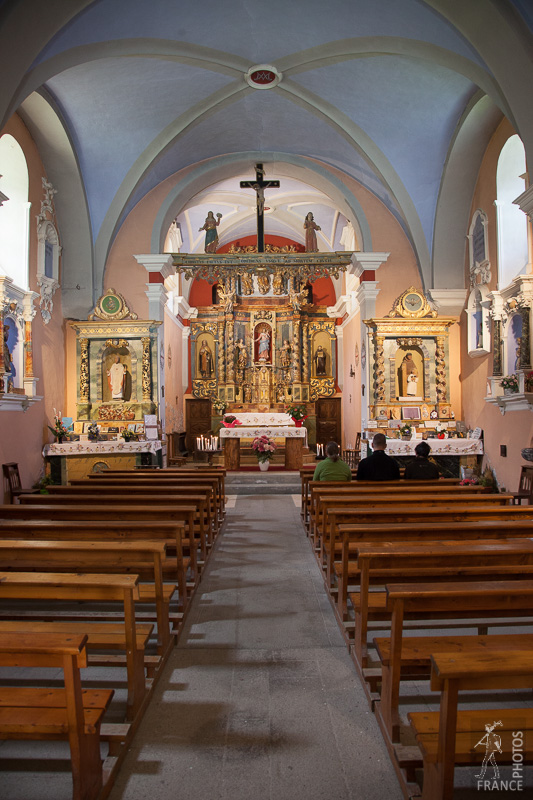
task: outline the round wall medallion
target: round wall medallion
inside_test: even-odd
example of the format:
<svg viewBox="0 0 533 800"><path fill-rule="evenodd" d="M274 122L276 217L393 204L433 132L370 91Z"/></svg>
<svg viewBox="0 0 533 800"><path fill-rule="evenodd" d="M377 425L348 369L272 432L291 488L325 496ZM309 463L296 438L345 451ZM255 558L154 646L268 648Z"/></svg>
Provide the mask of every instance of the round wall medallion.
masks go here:
<svg viewBox="0 0 533 800"><path fill-rule="evenodd" d="M252 66L245 74L245 80L252 88L259 89L270 89L274 87L280 82L282 75L276 68L271 65L265 64Z"/></svg>

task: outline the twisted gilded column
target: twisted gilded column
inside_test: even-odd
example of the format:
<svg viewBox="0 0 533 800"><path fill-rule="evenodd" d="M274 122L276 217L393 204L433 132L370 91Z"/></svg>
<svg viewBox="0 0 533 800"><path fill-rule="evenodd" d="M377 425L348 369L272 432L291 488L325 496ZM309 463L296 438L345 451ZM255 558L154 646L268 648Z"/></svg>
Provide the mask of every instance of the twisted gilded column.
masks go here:
<svg viewBox="0 0 533 800"><path fill-rule="evenodd" d="M294 380L298 383L301 379L300 346L300 326L301 322L299 318L295 318L293 322L293 348L292 355Z"/></svg>
<svg viewBox="0 0 533 800"><path fill-rule="evenodd" d="M224 329L225 325L224 320L218 322L218 380L219 384L225 383L225 379L224 344Z"/></svg>
<svg viewBox="0 0 533 800"><path fill-rule="evenodd" d="M31 320L25 320L25 332L24 355L24 378L34 378L33 367L33 357L32 334L32 329Z"/></svg>
<svg viewBox="0 0 533 800"><path fill-rule="evenodd" d="M227 344L228 342L227 351L226 369L227 381L230 383L234 383L235 379L235 365L234 361L235 357L234 332L234 326L233 317L226 318Z"/></svg>
<svg viewBox="0 0 533 800"><path fill-rule="evenodd" d="M80 367L79 400L80 404L85 404L89 402L89 357L88 353L89 349L89 341L86 337L79 340L80 346Z"/></svg>
<svg viewBox="0 0 533 800"><path fill-rule="evenodd" d="M374 403L385 403L385 371L384 348L384 336L374 336L375 364L374 389Z"/></svg>
<svg viewBox="0 0 533 800"><path fill-rule="evenodd" d="M520 358L519 365L520 369L531 369L530 342L530 310L529 305L525 307L521 308L520 312L522 320L522 330L520 342Z"/></svg>
<svg viewBox="0 0 533 800"><path fill-rule="evenodd" d="M502 360L502 346L501 323L501 319L493 319L493 376L499 376L503 375Z"/></svg>
<svg viewBox="0 0 533 800"><path fill-rule="evenodd" d="M444 337L436 337L436 344L435 358L436 362L436 397L438 403L445 403L447 399L446 371L445 368L445 341Z"/></svg>
<svg viewBox="0 0 533 800"><path fill-rule="evenodd" d="M142 355L142 396L143 402L151 400L151 377L150 354L150 345L151 341L150 337L143 337L141 339L143 348Z"/></svg>
<svg viewBox="0 0 533 800"><path fill-rule="evenodd" d="M303 377L302 379L304 383L309 383L309 376L310 372L309 368L310 364L309 359L309 326L307 322L303 326L303 358L302 362L303 372Z"/></svg>

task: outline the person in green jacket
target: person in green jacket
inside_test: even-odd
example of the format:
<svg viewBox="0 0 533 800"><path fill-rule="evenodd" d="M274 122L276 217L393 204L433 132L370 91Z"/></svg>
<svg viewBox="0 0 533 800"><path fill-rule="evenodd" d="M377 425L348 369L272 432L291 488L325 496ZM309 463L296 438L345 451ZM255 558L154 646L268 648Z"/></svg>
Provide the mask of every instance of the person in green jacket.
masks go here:
<svg viewBox="0 0 533 800"><path fill-rule="evenodd" d="M326 454L327 458L320 462L316 467L313 478L314 481L351 481L352 475L350 467L343 461L339 458L339 447L336 442L329 442L326 447Z"/></svg>

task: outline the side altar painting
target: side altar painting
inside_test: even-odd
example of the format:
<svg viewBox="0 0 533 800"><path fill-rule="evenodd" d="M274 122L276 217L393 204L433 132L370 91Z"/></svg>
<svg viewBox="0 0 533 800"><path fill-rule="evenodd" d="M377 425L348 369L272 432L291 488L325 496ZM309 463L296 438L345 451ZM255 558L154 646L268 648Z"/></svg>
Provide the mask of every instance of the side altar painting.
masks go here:
<svg viewBox="0 0 533 800"><path fill-rule="evenodd" d="M123 297L111 288L99 300L86 322L69 322L77 336L77 421L95 421L104 428L115 422L141 422L146 414L158 414L158 381L157 359L158 345L158 329L161 323L157 321L138 320L136 315L129 310Z"/></svg>
<svg viewBox="0 0 533 800"><path fill-rule="evenodd" d="M175 257L175 266L189 278L198 277L208 280L216 291L216 304L198 308L198 315L191 321L190 332L192 391L193 397L217 400L225 404L250 405L260 412L291 403L306 403L336 394L336 321L328 316L326 307L313 304L312 283L319 277L337 277L351 259L351 252L326 254L292 253L228 254L202 257L200 265L198 256L180 255Z"/></svg>

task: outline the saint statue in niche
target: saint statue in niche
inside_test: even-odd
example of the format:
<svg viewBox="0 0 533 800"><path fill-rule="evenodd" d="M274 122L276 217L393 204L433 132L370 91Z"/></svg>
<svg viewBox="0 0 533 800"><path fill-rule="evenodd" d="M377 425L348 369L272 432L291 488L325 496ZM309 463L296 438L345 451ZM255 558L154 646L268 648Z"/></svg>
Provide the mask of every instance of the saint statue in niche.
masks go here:
<svg viewBox="0 0 533 800"><path fill-rule="evenodd" d="M288 339L286 339L283 345L280 350L280 361L281 367L285 369L290 367L291 361L291 349L290 344Z"/></svg>
<svg viewBox="0 0 533 800"><path fill-rule="evenodd" d="M121 363L119 355L115 355L115 361L107 372L109 386L111 391L111 395L112 399L122 400L124 396L125 366Z"/></svg>
<svg viewBox="0 0 533 800"><path fill-rule="evenodd" d="M401 386L401 396L413 398L419 396L419 392L418 388L419 378L418 370L412 356L412 352L407 352L400 366Z"/></svg>
<svg viewBox="0 0 533 800"><path fill-rule="evenodd" d="M247 356L246 347L242 338L236 341L237 357L237 366L239 370L244 370L247 365Z"/></svg>
<svg viewBox="0 0 533 800"><path fill-rule="evenodd" d="M253 294L253 280L252 276L248 273L243 273L241 276L241 288L242 294L247 296Z"/></svg>
<svg viewBox="0 0 533 800"><path fill-rule="evenodd" d="M201 377L204 379L210 379L213 371L213 359L212 352L205 338L202 342L199 352L199 365Z"/></svg>
<svg viewBox="0 0 533 800"><path fill-rule="evenodd" d="M206 231L204 247L205 253L216 253L218 242L218 238L217 227L219 226L222 215L221 213L217 213L217 219L215 219L213 212L209 211L203 226L198 231Z"/></svg>
<svg viewBox="0 0 533 800"><path fill-rule="evenodd" d="M325 376L327 373L326 360L327 362L327 354L322 345L318 345L314 358L315 364L316 376Z"/></svg>
<svg viewBox="0 0 533 800"><path fill-rule="evenodd" d="M314 218L312 212L309 212L306 216L303 227L305 231L305 252L318 252L318 248L316 232L322 229L314 222Z"/></svg>
<svg viewBox="0 0 533 800"><path fill-rule="evenodd" d="M258 344L258 361L263 363L270 362L270 332L264 327L259 333L255 340Z"/></svg>
<svg viewBox="0 0 533 800"><path fill-rule="evenodd" d="M275 295L279 295L283 294L284 289L283 284L283 280L282 273L278 270L274 273L272 282L273 284L273 292Z"/></svg>

